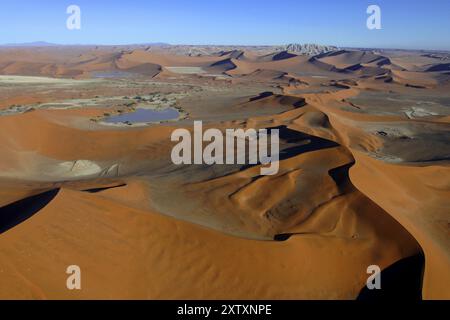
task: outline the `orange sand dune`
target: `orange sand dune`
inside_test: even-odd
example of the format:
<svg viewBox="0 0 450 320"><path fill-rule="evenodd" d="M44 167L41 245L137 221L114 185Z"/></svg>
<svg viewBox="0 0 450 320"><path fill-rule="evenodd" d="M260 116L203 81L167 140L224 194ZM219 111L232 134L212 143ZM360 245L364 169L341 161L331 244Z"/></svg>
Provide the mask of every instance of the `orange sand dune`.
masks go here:
<svg viewBox="0 0 450 320"><path fill-rule="evenodd" d="M413 52L373 52L365 50L337 50L311 57L279 50L270 53L239 48L194 56L164 52L165 48L121 47L97 47L0 49L0 75L19 75L0 79L0 298L55 299L356 299L366 284L368 265L378 265L383 271L408 257L425 255L424 275L408 281L422 283L423 299L449 299L450 260L448 224L450 204L448 74L442 61ZM279 172L271 176L261 176L261 165L174 165L169 157L174 143L169 139L174 129L185 128L192 132L193 120L204 120L204 129L277 128L280 134ZM130 113L140 108L154 111L174 107L184 115L166 122L104 123L109 116ZM82 267L82 290L67 291L65 269L74 264ZM28 75L67 78L97 78L65 81L20 77Z"/></svg>
<svg viewBox="0 0 450 320"><path fill-rule="evenodd" d="M338 52L326 53L319 56L318 59L323 62L335 66L336 68L343 69L359 64L365 64L376 63L377 66L390 63L389 59L383 56L377 55L373 53L365 51L349 51L343 50Z"/></svg>
<svg viewBox="0 0 450 320"><path fill-rule="evenodd" d="M181 299L186 298L221 299L258 297L260 299L323 298L326 291L328 298L354 298L365 283L367 265L375 261L382 267L390 264L393 259L412 254L415 250L414 245L405 250L398 247L400 237L408 244L408 235L401 236L397 233L394 238L379 237L372 227L373 223L385 223L378 219L357 222L352 232L366 235L360 239L314 234L293 236L284 242L245 240L228 236L154 213L132 209L97 195L62 189L51 203L37 215L14 229L2 235L1 267L9 277L0 276L0 288L9 290L0 290L1 298L88 298L126 298ZM65 288L65 273L59 271L74 263L81 267L86 281L82 291L70 291ZM320 214L326 216L336 211L331 207ZM350 211L345 219L355 219L355 214ZM377 252L372 249L380 246L389 249ZM31 240L35 244L32 249L28 244ZM24 259L14 253L21 251ZM349 224L343 219L342 224Z"/></svg>
<svg viewBox="0 0 450 320"><path fill-rule="evenodd" d="M355 151L356 164L350 173L351 179L360 190L392 215L398 221L409 230L414 237L418 240L425 253L426 264L425 269L423 293L427 298L436 299L449 299L447 284L450 280L450 276L448 266L450 262L450 255L448 250L450 243L448 228L448 213L450 194L449 168L440 166L420 167L388 165L370 158ZM400 202L396 198L396 194L402 194L404 199Z"/></svg>

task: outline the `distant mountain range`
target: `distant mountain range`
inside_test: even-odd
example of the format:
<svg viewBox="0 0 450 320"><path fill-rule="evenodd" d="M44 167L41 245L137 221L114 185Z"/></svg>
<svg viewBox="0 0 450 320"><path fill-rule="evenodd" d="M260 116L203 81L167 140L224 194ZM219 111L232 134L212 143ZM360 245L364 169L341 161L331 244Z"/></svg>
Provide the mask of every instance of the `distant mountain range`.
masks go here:
<svg viewBox="0 0 450 320"><path fill-rule="evenodd" d="M14 43L4 44L0 45L0 46L5 47L42 47L59 46L58 44L50 43L43 41L35 41L37 42L19 43Z"/></svg>
<svg viewBox="0 0 450 320"><path fill-rule="evenodd" d="M287 51L292 52L303 55L316 55L332 51L338 50L338 47L334 46L327 46L315 44L289 44L284 48L286 52Z"/></svg>
<svg viewBox="0 0 450 320"><path fill-rule="evenodd" d="M51 43L43 41L35 41L37 42L17 43L0 44L0 47L47 47L68 46L169 46L169 44L160 42L152 43L135 44L125 45L108 45L86 44L61 44Z"/></svg>

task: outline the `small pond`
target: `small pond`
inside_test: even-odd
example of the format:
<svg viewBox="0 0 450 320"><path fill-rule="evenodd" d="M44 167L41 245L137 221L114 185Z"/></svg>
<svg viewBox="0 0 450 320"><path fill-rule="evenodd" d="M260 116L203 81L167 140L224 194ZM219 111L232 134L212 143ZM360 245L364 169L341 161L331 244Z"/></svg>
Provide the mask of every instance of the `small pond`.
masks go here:
<svg viewBox="0 0 450 320"><path fill-rule="evenodd" d="M180 114L177 110L173 108L169 108L161 110L157 110L137 108L135 111L129 113L125 113L118 115L111 116L103 120L104 122L111 123L143 123L164 121L169 120L173 120L178 118Z"/></svg>

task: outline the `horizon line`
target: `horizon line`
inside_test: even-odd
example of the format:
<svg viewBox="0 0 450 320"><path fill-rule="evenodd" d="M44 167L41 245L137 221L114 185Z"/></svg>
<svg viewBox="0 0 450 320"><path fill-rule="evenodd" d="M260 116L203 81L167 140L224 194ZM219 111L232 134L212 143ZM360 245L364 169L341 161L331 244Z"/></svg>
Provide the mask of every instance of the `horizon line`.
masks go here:
<svg viewBox="0 0 450 320"><path fill-rule="evenodd" d="M305 45L309 44L325 46L332 46L341 49L359 49L370 50L374 49L379 50L388 50L411 51L427 51L450 52L450 49L434 49L389 47L377 46L373 47L355 46L340 46L329 44L324 44L307 42L303 43L299 42L292 42L284 44L197 44L175 43L171 43L159 41L153 42L127 43L114 44L96 43L58 43L43 41L32 41L28 42L6 43L1 43L0 47L42 47L49 46L47 47L80 46L96 46L109 47L132 46L198 46L206 46L229 47L282 47L291 44L296 44Z"/></svg>

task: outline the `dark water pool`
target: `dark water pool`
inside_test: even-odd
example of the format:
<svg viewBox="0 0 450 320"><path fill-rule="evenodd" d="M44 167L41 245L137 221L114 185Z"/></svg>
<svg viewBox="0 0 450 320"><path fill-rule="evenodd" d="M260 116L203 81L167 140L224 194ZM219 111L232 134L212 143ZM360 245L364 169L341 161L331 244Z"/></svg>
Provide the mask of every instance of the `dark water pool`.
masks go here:
<svg viewBox="0 0 450 320"><path fill-rule="evenodd" d="M110 123L121 123L125 122L132 123L140 123L155 122L169 120L177 119L179 117L179 113L176 109L172 108L168 108L163 110L159 110L143 109L138 108L134 112L119 114L121 115L112 116L105 119L104 121Z"/></svg>

